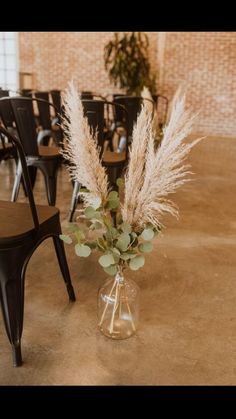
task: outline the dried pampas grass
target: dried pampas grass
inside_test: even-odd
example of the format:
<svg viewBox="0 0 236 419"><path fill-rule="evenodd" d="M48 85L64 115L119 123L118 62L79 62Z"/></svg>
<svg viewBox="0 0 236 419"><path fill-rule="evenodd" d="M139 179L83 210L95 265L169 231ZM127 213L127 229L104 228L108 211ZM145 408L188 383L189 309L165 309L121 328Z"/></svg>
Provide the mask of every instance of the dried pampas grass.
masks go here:
<svg viewBox="0 0 236 419"><path fill-rule="evenodd" d="M157 227L161 225L160 217L167 212L177 217L178 211L175 205L171 200L167 199L168 195L173 193L189 179L185 177L190 174L189 169L189 165L183 164L192 147L198 143L202 138L197 139L191 143L184 143L184 140L191 132L196 115L192 115L190 111L186 110L185 103L185 95L179 93L175 97L169 122L167 126L164 130L164 135L160 146L156 151L152 120L144 104L133 133L133 140L130 155L130 163L125 178L125 197L122 209L123 220L130 223L134 229L138 227L142 228L149 222Z"/></svg>
<svg viewBox="0 0 236 419"><path fill-rule="evenodd" d="M160 131L158 118L157 109L156 105L149 90L145 85L141 93L142 98L145 99L144 102L147 107L149 107L149 109L153 116L153 123L152 121L154 135L157 137L158 137L159 131Z"/></svg>
<svg viewBox="0 0 236 419"><path fill-rule="evenodd" d="M91 133L88 123L87 118L84 117L81 99L74 83L70 82L65 92L64 100L65 114L62 120L62 128L64 131L66 140L65 141L64 147L61 152L64 158L70 162L68 166L71 178L87 188L90 192L88 193L81 194L87 204L93 204L94 198L99 197L103 203L106 201L108 192L108 180L106 172L100 161L99 154L99 149L97 145L96 136Z"/></svg>

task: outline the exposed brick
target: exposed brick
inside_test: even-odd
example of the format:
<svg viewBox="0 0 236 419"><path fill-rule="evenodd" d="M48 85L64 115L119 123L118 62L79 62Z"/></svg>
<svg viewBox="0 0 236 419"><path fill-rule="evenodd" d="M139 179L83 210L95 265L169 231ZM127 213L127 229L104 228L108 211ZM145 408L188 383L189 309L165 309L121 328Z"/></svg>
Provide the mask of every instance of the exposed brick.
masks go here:
<svg viewBox="0 0 236 419"><path fill-rule="evenodd" d="M166 37L164 60L164 72L162 85L158 87L158 92L165 95L171 99L179 84L187 84L188 88L187 96L188 104L193 110L200 111L195 131L203 134L236 136L236 74L235 70L236 60L236 32L167 32ZM53 89L64 89L71 78L77 80L80 90L90 90L102 94L120 92L110 84L109 79L104 67L103 51L105 45L113 36L113 32L20 32L19 36L20 46L20 71L34 73L35 79L35 88L42 90ZM150 44L149 50L151 63L154 70L158 68L157 58L158 32L148 32Z"/></svg>

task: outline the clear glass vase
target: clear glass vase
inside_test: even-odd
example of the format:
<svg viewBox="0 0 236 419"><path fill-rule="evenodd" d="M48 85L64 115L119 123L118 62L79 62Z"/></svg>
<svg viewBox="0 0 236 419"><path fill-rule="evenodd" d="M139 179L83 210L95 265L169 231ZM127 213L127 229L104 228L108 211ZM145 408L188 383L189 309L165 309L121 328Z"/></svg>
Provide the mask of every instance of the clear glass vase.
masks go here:
<svg viewBox="0 0 236 419"><path fill-rule="evenodd" d="M115 339L126 339L133 335L137 330L139 318L139 308L140 290L136 283L132 280L124 277L123 272L121 271L116 274L115 278L108 279L103 286L99 289L98 296L98 326L101 332L106 336Z"/></svg>

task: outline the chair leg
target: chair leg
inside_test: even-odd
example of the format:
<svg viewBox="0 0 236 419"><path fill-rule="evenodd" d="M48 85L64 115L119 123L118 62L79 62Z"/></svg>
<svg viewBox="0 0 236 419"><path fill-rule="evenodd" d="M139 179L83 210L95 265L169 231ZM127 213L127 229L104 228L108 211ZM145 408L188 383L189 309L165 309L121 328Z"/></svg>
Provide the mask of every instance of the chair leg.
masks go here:
<svg viewBox="0 0 236 419"><path fill-rule="evenodd" d="M20 185L22 174L22 168L20 160L18 160L16 168L16 171L14 183L12 192L11 201L14 202L17 200L19 192Z"/></svg>
<svg viewBox="0 0 236 419"><path fill-rule="evenodd" d="M6 253L1 259L1 268L0 272L1 276L0 280L0 299L4 322L7 334L12 347L13 365L17 367L22 365L21 344L21 339L23 327L24 296L24 280L23 263L23 259L19 257L19 253L17 249L13 254L8 251ZM14 260L14 264L9 263L10 259Z"/></svg>
<svg viewBox="0 0 236 419"><path fill-rule="evenodd" d="M74 290L72 285L68 266L65 252L64 245L59 236L53 236L53 239L56 252L58 261L63 278L66 285L69 298L70 301L74 301L76 300Z"/></svg>
<svg viewBox="0 0 236 419"><path fill-rule="evenodd" d="M74 213L78 202L78 196L81 184L77 181L75 181L74 184L73 192L70 206L69 215L68 220L69 218L69 222L72 222Z"/></svg>
<svg viewBox="0 0 236 419"><path fill-rule="evenodd" d="M56 196L57 180L56 175L54 176L50 176L47 174L45 174L45 181L47 196L48 202L50 206L55 206L56 200Z"/></svg>
<svg viewBox="0 0 236 419"><path fill-rule="evenodd" d="M33 166L28 166L28 170L30 178L32 188L33 190L36 180L37 172L37 168ZM27 193L23 178L23 176L21 179L24 191L25 196L27 197Z"/></svg>

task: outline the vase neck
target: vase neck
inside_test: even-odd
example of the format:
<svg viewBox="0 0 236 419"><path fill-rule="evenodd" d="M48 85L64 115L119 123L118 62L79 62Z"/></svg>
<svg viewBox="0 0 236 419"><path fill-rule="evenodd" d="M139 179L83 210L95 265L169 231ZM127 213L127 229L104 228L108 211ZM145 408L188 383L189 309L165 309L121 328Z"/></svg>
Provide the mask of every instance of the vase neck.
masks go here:
<svg viewBox="0 0 236 419"><path fill-rule="evenodd" d="M123 269L122 271L121 269L116 273L115 280L118 282L123 283L124 281Z"/></svg>

